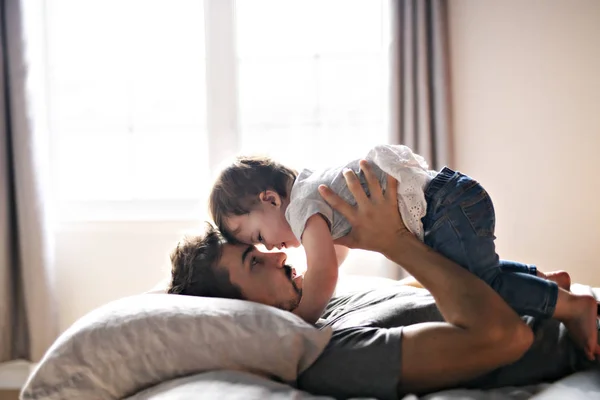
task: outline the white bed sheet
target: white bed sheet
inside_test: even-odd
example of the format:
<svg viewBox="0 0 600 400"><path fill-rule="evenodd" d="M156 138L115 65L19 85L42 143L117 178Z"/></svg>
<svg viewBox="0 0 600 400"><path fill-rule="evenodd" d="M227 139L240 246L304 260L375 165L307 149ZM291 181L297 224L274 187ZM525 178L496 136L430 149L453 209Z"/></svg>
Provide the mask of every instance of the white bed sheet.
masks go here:
<svg viewBox="0 0 600 400"><path fill-rule="evenodd" d="M234 371L213 371L169 381L143 391L126 400L202 400L206 399L235 400L334 400L325 396L316 396L296 389L288 385L263 378L246 372ZM402 400L520 400L524 399L547 400L567 400L600 399L600 369L576 373L551 384L547 383L520 387L506 387L490 390L456 389L442 391L419 397L414 395L405 396ZM355 290L372 288L391 284L395 281L382 278L368 277L344 276L336 292L341 293ZM594 288L584 285L573 284L572 292L592 294L600 300L600 288Z"/></svg>

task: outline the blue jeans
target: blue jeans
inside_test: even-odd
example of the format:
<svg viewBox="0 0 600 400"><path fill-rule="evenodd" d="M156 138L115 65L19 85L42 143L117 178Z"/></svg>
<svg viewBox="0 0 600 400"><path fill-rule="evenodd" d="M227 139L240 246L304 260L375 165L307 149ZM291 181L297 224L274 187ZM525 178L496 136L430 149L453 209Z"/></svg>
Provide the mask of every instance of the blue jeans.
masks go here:
<svg viewBox="0 0 600 400"><path fill-rule="evenodd" d="M479 183L466 175L444 168L429 184L425 192L427 207L426 216L422 218L425 244L462 266L486 282L520 315L529 315L535 317L551 317L554 313L558 292L558 284L535 276L537 267L507 260L500 260L495 250L495 215L491 198Z"/></svg>

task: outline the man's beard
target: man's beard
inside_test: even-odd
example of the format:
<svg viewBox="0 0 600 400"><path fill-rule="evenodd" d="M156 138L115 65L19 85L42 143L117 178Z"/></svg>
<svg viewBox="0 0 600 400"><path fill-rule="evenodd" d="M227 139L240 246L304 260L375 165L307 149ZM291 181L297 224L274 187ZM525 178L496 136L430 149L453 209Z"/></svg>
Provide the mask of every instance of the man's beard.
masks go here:
<svg viewBox="0 0 600 400"><path fill-rule="evenodd" d="M302 295L302 288L298 287L293 279L292 272L292 267L289 265L284 265L283 268L287 278L288 278L297 296L294 298L283 304L278 307L288 311L292 311L297 308L300 302Z"/></svg>
<svg viewBox="0 0 600 400"><path fill-rule="evenodd" d="M301 296L302 292L302 289L297 287L297 286L292 275L292 267L288 265L284 265L284 270L287 277L290 281L296 293Z"/></svg>

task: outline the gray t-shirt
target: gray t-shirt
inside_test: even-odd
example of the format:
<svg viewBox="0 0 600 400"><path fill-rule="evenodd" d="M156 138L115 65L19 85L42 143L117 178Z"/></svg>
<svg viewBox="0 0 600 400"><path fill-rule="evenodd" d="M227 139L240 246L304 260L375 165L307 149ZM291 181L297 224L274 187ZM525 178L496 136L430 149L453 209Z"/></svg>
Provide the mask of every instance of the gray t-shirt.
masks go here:
<svg viewBox="0 0 600 400"><path fill-rule="evenodd" d="M401 372L402 336L403 327L424 322L440 322L444 320L435 303L435 299L428 291L398 284L387 287L347 294L332 298L316 326L320 328L328 326L334 330L329 344L318 360L299 376L298 383L300 388L320 395L327 395L339 398L362 397L375 397L379 399L396 399ZM600 365L600 361L590 362L570 339L564 326L553 319L537 319L525 316L523 320L531 327L535 336L532 346L521 359L514 363L497 369L471 381L463 383L461 387L486 389L507 386L517 386L555 380L573 372Z"/></svg>
<svg viewBox="0 0 600 400"><path fill-rule="evenodd" d="M359 167L359 160L354 160L343 166L317 171L305 169L300 172L293 185L290 196L290 203L286 209L285 216L296 238L301 241L303 230L309 218L316 214L321 214L329 224L332 236L334 240L344 236L350 232L351 226L347 220L337 211L328 205L319 194L317 188L322 184L326 185L343 199L353 205L357 203L347 186L343 174L345 168L351 169L357 174L366 193L368 192L365 178ZM384 191L387 184L386 174L376 165L370 164Z"/></svg>

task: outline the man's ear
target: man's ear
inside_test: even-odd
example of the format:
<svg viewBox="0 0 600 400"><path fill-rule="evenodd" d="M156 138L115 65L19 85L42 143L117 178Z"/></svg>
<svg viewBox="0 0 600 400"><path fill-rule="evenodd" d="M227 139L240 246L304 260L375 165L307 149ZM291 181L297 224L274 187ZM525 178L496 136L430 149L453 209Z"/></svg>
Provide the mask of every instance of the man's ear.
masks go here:
<svg viewBox="0 0 600 400"><path fill-rule="evenodd" d="M280 207L281 205L281 199L280 195L276 192L272 190L265 190L259 194L259 198L262 203L276 207Z"/></svg>

